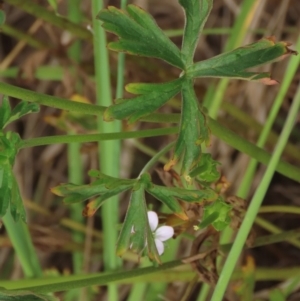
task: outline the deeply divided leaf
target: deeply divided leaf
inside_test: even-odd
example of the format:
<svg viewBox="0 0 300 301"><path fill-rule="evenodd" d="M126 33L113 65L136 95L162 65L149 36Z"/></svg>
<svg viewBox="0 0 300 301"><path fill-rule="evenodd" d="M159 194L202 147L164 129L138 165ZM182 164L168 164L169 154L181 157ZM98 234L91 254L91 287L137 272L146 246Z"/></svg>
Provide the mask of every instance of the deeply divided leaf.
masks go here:
<svg viewBox="0 0 300 301"><path fill-rule="evenodd" d="M182 85L182 109L180 125L180 132L175 147L174 153L172 158L165 166L165 170L169 170L174 165L181 159L182 163L181 172L187 179L192 169L195 168L201 157L201 145L204 141L207 145L209 142L209 132L207 124L206 116L200 107L193 88L193 81L187 78Z"/></svg>
<svg viewBox="0 0 300 301"><path fill-rule="evenodd" d="M288 48L288 44L285 42L275 42L274 38L264 38L259 41L243 47L238 48L232 51L219 55L207 60L198 62L188 68L187 74L192 77L214 77L218 78L227 77L248 80L258 80L266 84L276 84L277 82L271 79L269 73L248 72L247 69L278 60L289 54L296 54L296 52Z"/></svg>
<svg viewBox="0 0 300 301"><path fill-rule="evenodd" d="M28 103L24 101L22 101L18 103L12 111L8 122L10 123L26 115L31 113L35 113L39 112L39 105L35 103Z"/></svg>
<svg viewBox="0 0 300 301"><path fill-rule="evenodd" d="M223 230L229 225L231 220L230 216L230 212L232 208L230 205L225 202L222 198L218 198L215 202L210 205L209 205L204 208L204 212L203 219L199 227L202 228L207 227L210 223L217 231L221 231Z"/></svg>
<svg viewBox="0 0 300 301"><path fill-rule="evenodd" d="M111 6L103 10L98 14L97 18L103 21L103 28L119 36L119 40L116 42L109 43L108 47L112 50L126 52L130 54L159 58L179 68L184 69L184 64L181 59L181 55L178 48L164 33L157 25L153 17L140 8L134 5L128 5L127 11L120 10Z"/></svg>
<svg viewBox="0 0 300 301"><path fill-rule="evenodd" d="M215 200L218 196L215 191L209 188L202 189L198 190L190 190L182 188L176 187L168 187L156 185L153 185L147 189L147 192L162 202L167 206L178 216L184 220L188 218L187 217L183 209L179 204L178 200L192 203L200 203L204 201L211 201Z"/></svg>
<svg viewBox="0 0 300 301"><path fill-rule="evenodd" d="M190 65L193 61L194 52L201 33L211 10L213 5L213 0L179 0L179 2L184 9L185 13L185 25L183 38L182 51L181 49L182 54L182 58L186 65Z"/></svg>
<svg viewBox="0 0 300 301"><path fill-rule="evenodd" d="M182 78L173 81L161 84L131 84L127 86L127 90L132 93L141 95L131 99L119 99L117 104L111 106L105 111L104 116L104 120L109 121L115 119L129 119L128 122L131 123L136 121L142 117L150 114L165 104L169 100L180 92L182 83Z"/></svg>
<svg viewBox="0 0 300 301"><path fill-rule="evenodd" d="M151 231L148 220L146 203L145 198L145 187L144 183L139 183L136 188L133 189L130 201L122 228L120 234L117 245L117 255L122 256L128 249L138 254L141 256L144 251L147 251L148 255L151 259L155 261L160 262L159 256L156 248L152 232Z"/></svg>
<svg viewBox="0 0 300 301"><path fill-rule="evenodd" d="M54 194L64 197L64 202L68 204L79 202L94 198L98 198L91 201L84 210L83 214L88 216L93 215L96 211L105 201L113 196L132 188L135 183L135 180L127 180L115 178L106 175L99 172L94 171L91 173L95 176L97 175L99 179L95 181L90 184L84 185L70 184L62 184L58 186L51 189Z"/></svg>
<svg viewBox="0 0 300 301"><path fill-rule="evenodd" d="M194 178L202 184L211 183L216 182L220 177L220 173L217 169L217 166L221 164L212 158L211 154L207 153L203 153L200 161L195 168L191 171L190 176Z"/></svg>
<svg viewBox="0 0 300 301"><path fill-rule="evenodd" d="M34 103L28 103L24 101L19 102L12 111L7 96L4 96L2 101L2 105L0 107L0 129L2 129L10 123L29 113L34 113L39 111L39 105L38 105Z"/></svg>

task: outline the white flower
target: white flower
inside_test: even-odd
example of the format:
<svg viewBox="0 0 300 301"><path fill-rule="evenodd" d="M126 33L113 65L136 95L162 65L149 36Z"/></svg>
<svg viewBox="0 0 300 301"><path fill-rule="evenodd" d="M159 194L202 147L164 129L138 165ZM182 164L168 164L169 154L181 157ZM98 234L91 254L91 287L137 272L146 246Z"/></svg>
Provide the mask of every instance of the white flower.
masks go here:
<svg viewBox="0 0 300 301"><path fill-rule="evenodd" d="M158 223L158 217L155 211L149 211L148 214L148 219L150 228L154 236L154 238L157 250L159 255L163 254L164 250L164 244L163 242L169 239L174 235L174 231L173 227L169 226L162 226L158 228L157 229Z"/></svg>

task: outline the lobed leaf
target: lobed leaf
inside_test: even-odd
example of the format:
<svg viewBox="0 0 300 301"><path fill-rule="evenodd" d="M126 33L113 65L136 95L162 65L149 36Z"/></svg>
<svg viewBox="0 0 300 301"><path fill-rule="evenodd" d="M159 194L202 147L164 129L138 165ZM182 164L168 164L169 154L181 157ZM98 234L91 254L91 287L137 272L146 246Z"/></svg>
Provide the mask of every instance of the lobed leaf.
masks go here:
<svg viewBox="0 0 300 301"><path fill-rule="evenodd" d="M0 129L2 129L10 123L14 121L27 114L37 112L39 111L39 106L35 103L28 103L24 101L19 102L12 111L7 96L3 96L2 104L0 108Z"/></svg>
<svg viewBox="0 0 300 301"><path fill-rule="evenodd" d="M143 175L141 180L133 189L130 201L122 228L119 237L117 245L117 255L122 256L128 249L140 255L147 250L149 258L160 263L160 259L157 251L152 232L151 231L148 220L146 203L145 198L145 189L148 185L149 177L148 175Z"/></svg>
<svg viewBox="0 0 300 301"><path fill-rule="evenodd" d="M54 194L64 197L64 202L68 204L85 201L86 200L97 197L97 199L89 203L83 211L83 215L88 216L93 215L95 212L105 201L113 196L121 193L132 188L136 181L132 180L120 179L108 176L97 171L90 171L89 175L100 178L90 184L84 185L70 184L62 184L51 189Z"/></svg>
<svg viewBox="0 0 300 301"><path fill-rule="evenodd" d="M288 43L284 42L280 42L276 43L274 37L264 38L259 41L243 47L241 47L229 52L221 54L210 59L198 62L188 68L187 74L192 77L214 77L218 78L227 77L248 80L258 80L266 84L276 84L277 82L271 79L269 73L248 72L247 69L278 60L290 54L296 54L298 53L288 48Z"/></svg>
<svg viewBox="0 0 300 301"><path fill-rule="evenodd" d="M198 203L203 202L208 200L210 201L214 200L218 197L217 193L213 190L209 188L205 188L200 190L192 190L176 187L168 187L156 185L152 184L154 185L145 190L150 194L162 202L167 206L178 216L183 220L187 220L188 218L185 213L178 200L193 203Z"/></svg>
<svg viewBox="0 0 300 301"><path fill-rule="evenodd" d="M193 79L186 78L182 85L182 109L179 135L177 139L173 156L169 162L165 165L164 170L170 170L182 157L182 163L181 172L187 180L190 178L189 174L199 161L201 156L201 145L204 141L207 145L209 142L209 131L205 114L200 107L193 88Z"/></svg>
<svg viewBox="0 0 300 301"><path fill-rule="evenodd" d="M24 101L22 101L18 103L12 111L10 117L8 121L8 123L10 123L26 115L31 113L35 113L39 112L39 105L35 103L28 103Z"/></svg>
<svg viewBox="0 0 300 301"><path fill-rule="evenodd" d="M108 31L113 33L119 36L119 40L116 42L109 43L108 46L111 50L126 52L130 54L159 58L179 68L184 69L184 64L181 59L181 55L178 48L165 34L157 25L153 17L140 8L134 5L127 5L127 12L111 6L103 10L98 14L97 18L103 21L103 28Z"/></svg>
<svg viewBox="0 0 300 301"><path fill-rule="evenodd" d="M104 120L109 121L116 119L122 119L129 118L128 122L131 123L136 121L140 118L144 116L148 115L159 108L163 105L170 99L176 95L180 92L182 83L182 78L173 81L161 84L132 84L128 85L127 90L135 94L139 94L141 95L131 99L119 99L117 104L110 106L104 113Z"/></svg>
<svg viewBox="0 0 300 301"><path fill-rule="evenodd" d="M212 158L211 154L207 153L203 153L201 157L199 164L191 171L190 176L194 178L202 184L216 182L220 177L220 173L217 169L217 166L221 164Z"/></svg>
<svg viewBox="0 0 300 301"><path fill-rule="evenodd" d="M185 13L185 21L186 19L183 37L183 41L181 51L183 60L187 66L193 63L194 52L198 42L201 33L209 15L213 5L213 0L179 0L179 2L184 9Z"/></svg>
<svg viewBox="0 0 300 301"><path fill-rule="evenodd" d="M199 226L201 228L207 227L210 223L216 230L220 231L224 230L230 223L231 219L230 216L230 212L232 208L232 206L231 206L225 202L222 198L218 198L217 200L210 205L204 207L204 213L202 221Z"/></svg>

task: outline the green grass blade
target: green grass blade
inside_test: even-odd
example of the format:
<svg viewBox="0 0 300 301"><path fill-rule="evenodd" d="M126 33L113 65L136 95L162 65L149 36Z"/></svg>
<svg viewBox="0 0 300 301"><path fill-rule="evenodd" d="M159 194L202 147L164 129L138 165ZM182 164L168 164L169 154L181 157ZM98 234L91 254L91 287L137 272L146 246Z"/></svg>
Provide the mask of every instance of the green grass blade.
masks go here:
<svg viewBox="0 0 300 301"><path fill-rule="evenodd" d="M295 74L299 67L300 61L300 55L291 57L286 70L284 78L277 95L272 106L271 110L265 123L262 131L259 137L257 144L258 147L264 147L274 122L281 106L284 100L284 98L293 79ZM254 176L257 165L257 161L252 159L248 166L242 182L237 193L237 195L243 198L247 196L251 187L250 183L251 183ZM296 45L296 49L300 52L300 36Z"/></svg>
<svg viewBox="0 0 300 301"><path fill-rule="evenodd" d="M101 22L95 18L99 12L103 7L103 2L98 0L92 0L92 11L94 35L94 48L95 66L96 82L97 104L104 106L108 106L112 104L110 77L109 60L106 44L106 35L104 30L101 26ZM120 267L120 261L116 256L115 249L117 242L118 234L115 226L118 224L119 213L118 206L118 196L112 198L102 206L102 211L101 213L103 229L103 240L104 248L103 252L104 266L106 271L112 271ZM108 175L118 177L119 175L119 169L120 147L119 141L101 141L99 144L99 158L101 170L104 173ZM120 130L120 125L119 121L109 122L111 123L104 122L102 118L98 120L98 129L100 133L104 133L116 131ZM118 300L118 290L116 284L110 284L108 288L108 300L113 301Z"/></svg>
<svg viewBox="0 0 300 301"><path fill-rule="evenodd" d="M81 156L80 149L82 144L76 143L72 143L68 145L68 174L69 182L76 184L83 184L83 169ZM70 20L76 24L80 24L81 20L80 0L68 0L68 16ZM77 39L71 46L68 50L68 55L71 60L78 64L80 62L81 52L81 42ZM74 204L70 207L72 220L81 224L84 224L84 219L82 215L83 205L80 203ZM72 254L73 268L75 274L82 272L84 258L82 253L74 251ZM84 236L78 231L74 230L72 233L72 238L75 243L84 243ZM84 301L85 297L84 295L84 291L80 292L76 290L72 292L76 297L80 301ZM81 84L77 80L76 86L76 90L81 90Z"/></svg>
<svg viewBox="0 0 300 301"><path fill-rule="evenodd" d="M245 242L250 231L254 221L272 178L279 160L297 116L300 105L300 85L299 85L288 115L287 119L269 164L261 182L253 197L244 219L238 233L232 248L228 256L221 273L212 297L212 301L221 301L223 297L236 263L242 251Z"/></svg>
<svg viewBox="0 0 300 301"><path fill-rule="evenodd" d="M42 274L42 270L39 263L34 246L33 246L32 242L28 228L26 224L20 220L15 223L9 211L7 211L6 215L2 218L7 232L22 267L24 273L26 277L40 277Z"/></svg>

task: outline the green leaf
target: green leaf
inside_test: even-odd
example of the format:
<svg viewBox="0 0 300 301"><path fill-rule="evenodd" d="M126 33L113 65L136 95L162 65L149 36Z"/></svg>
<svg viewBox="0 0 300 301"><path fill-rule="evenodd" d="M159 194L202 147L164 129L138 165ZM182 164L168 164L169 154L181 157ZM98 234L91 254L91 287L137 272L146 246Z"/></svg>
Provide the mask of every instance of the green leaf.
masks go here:
<svg viewBox="0 0 300 301"><path fill-rule="evenodd" d="M0 217L4 216L6 214L11 198L11 193L13 185L13 182L11 168L10 164L2 162L0 164Z"/></svg>
<svg viewBox="0 0 300 301"><path fill-rule="evenodd" d="M210 205L206 206L205 205L203 219L199 226L201 228L208 226L210 223L216 230L220 231L224 230L229 224L231 220L229 215L232 208L229 204L225 203L223 199L222 198L218 198L215 202Z"/></svg>
<svg viewBox="0 0 300 301"><path fill-rule="evenodd" d="M0 133L0 164L1 162L1 157L3 156L8 160L12 167L19 149L19 147L21 140L20 136L16 133L12 132L7 132L6 131L5 136L1 136L1 130Z"/></svg>
<svg viewBox="0 0 300 301"><path fill-rule="evenodd" d="M199 228L202 229L207 227L213 223L218 219L219 215L219 213L215 211L213 212L209 215L199 224Z"/></svg>
<svg viewBox="0 0 300 301"><path fill-rule="evenodd" d="M98 197L96 201L93 201L85 211L90 213L93 208L95 212L103 203L103 202L113 196L132 188L136 181L134 180L130 180L120 179L108 176L97 171L91 171L89 174L100 179L95 181L90 184L84 185L70 184L62 184L51 189L53 193L59 196L64 196L64 203L70 204L87 200L91 198ZM84 214L87 215L87 213Z"/></svg>
<svg viewBox="0 0 300 301"><path fill-rule="evenodd" d="M10 123L29 113L34 113L39 111L39 107L40 106L35 103L28 103L24 101L19 102L12 111L11 109L7 95L6 97L5 95L3 98L2 104L0 108L0 129L2 129Z"/></svg>
<svg viewBox="0 0 300 301"><path fill-rule="evenodd" d="M3 288L0 288L0 300L3 301L58 301L59 299L55 297L43 294L37 294L29 291L17 290L19 291L7 290Z"/></svg>
<svg viewBox="0 0 300 301"><path fill-rule="evenodd" d="M8 98L7 96L4 96L2 101L2 105L0 107L0 129L3 129L7 123L10 117L11 111L11 110Z"/></svg>
<svg viewBox="0 0 300 301"><path fill-rule="evenodd" d="M119 99L117 104L111 106L105 111L104 116L104 120L109 121L116 119L122 119L129 118L128 122L131 123L136 121L140 118L144 116L148 115L159 108L163 105L170 99L180 92L181 89L182 79L176 79L176 80L169 82L161 84L131 84L127 86L127 90L132 93L141 95L131 99Z"/></svg>
<svg viewBox="0 0 300 301"><path fill-rule="evenodd" d="M175 214L184 219L188 219L184 212L179 203L178 200L194 203L199 203L208 200L215 200L218 196L215 191L209 188L198 190L190 190L182 188L174 187L168 187L156 185L153 185L146 188L146 191L162 202L172 210Z"/></svg>
<svg viewBox="0 0 300 301"><path fill-rule="evenodd" d="M182 109L180 125L180 132L175 147L174 153L172 158L165 166L165 170L169 170L174 165L182 158L182 163L181 172L188 181L190 180L189 172L194 168L195 168L201 157L201 145L204 141L207 145L209 142L209 131L205 114L200 107L193 88L193 80L186 78L184 83L182 85Z"/></svg>
<svg viewBox="0 0 300 301"><path fill-rule="evenodd" d="M201 33L209 15L213 5L213 0L179 0L179 2L184 9L185 13L185 19L186 19L183 37L182 51L182 58L186 65L190 65L193 61L194 52L198 42Z"/></svg>
<svg viewBox="0 0 300 301"><path fill-rule="evenodd" d="M207 60L198 62L187 69L187 74L192 77L214 77L219 78L226 77L250 80L259 80L266 84L276 84L277 82L271 79L269 73L248 72L247 69L272 62L290 54L297 54L296 52L288 48L286 42L281 42L275 43L274 38L264 38L259 41L243 47L238 48L232 51L224 53Z"/></svg>
<svg viewBox="0 0 300 301"><path fill-rule="evenodd" d="M145 174L133 189L130 201L122 228L120 234L117 245L117 254L121 257L128 249L140 255L145 251L147 251L149 258L155 261L160 263L160 259L155 245L154 238L149 225L145 197L145 189L148 185L149 179L149 175Z"/></svg>
<svg viewBox="0 0 300 301"><path fill-rule="evenodd" d="M146 56L159 58L179 68L184 69L184 64L181 58L181 53L177 47L165 34L157 25L154 19L146 12L140 8L134 5L128 5L127 11L123 11L111 6L103 10L98 14L97 18L103 21L103 28L119 36L119 41L110 43L107 46L112 50L126 52L130 54Z"/></svg>
<svg viewBox="0 0 300 301"><path fill-rule="evenodd" d="M201 157L199 164L191 171L190 176L194 178L195 177L199 182L203 184L216 182L220 177L220 173L217 169L217 166L221 164L212 158L211 154L207 153L203 153Z"/></svg>
<svg viewBox="0 0 300 301"><path fill-rule="evenodd" d="M5 215L9 207L13 218L16 221L18 221L20 217L25 223L26 219L26 214L24 206L19 191L18 185L13 173L13 165L18 149L17 145L20 143L20 139L17 133L8 132L4 135L0 131L0 217Z"/></svg>
<svg viewBox="0 0 300 301"><path fill-rule="evenodd" d="M6 123L10 123L26 115L31 113L35 113L39 112L39 105L35 103L28 103L24 101L22 101L18 103L12 111L8 122Z"/></svg>

